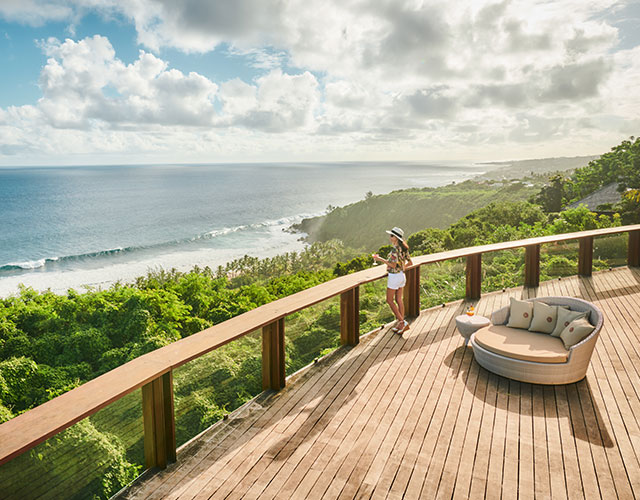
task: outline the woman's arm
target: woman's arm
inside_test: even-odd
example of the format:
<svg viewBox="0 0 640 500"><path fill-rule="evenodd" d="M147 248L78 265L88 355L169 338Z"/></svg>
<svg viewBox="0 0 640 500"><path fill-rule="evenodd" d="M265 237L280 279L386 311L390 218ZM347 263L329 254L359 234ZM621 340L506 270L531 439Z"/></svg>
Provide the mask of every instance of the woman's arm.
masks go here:
<svg viewBox="0 0 640 500"><path fill-rule="evenodd" d="M392 268L396 267L398 263L396 262L392 262L381 257L377 254L372 254L373 259L386 265Z"/></svg>

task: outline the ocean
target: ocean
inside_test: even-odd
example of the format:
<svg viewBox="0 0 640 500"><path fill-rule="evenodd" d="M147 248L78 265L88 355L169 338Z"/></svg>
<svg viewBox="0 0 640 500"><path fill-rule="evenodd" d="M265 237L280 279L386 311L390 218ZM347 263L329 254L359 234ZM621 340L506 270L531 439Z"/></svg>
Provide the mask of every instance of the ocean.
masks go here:
<svg viewBox="0 0 640 500"><path fill-rule="evenodd" d="M126 282L157 268L187 270L195 266L215 268L245 254L261 257L302 249L301 235L289 233L286 229L303 218L324 213L329 205L340 206L362 199L368 191L379 194L410 187L436 187L482 174L482 167L469 164L438 165L402 162L350 163L159 165L23 168L0 168L0 298L16 293L20 284L39 290L49 289L60 294L71 288L81 291L86 287L105 288L117 281Z"/></svg>

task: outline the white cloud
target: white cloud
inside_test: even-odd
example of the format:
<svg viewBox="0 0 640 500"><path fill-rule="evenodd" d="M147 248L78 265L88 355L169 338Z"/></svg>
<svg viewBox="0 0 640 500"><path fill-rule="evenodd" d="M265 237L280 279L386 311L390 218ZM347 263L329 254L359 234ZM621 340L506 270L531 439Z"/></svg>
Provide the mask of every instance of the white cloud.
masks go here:
<svg viewBox="0 0 640 500"><path fill-rule="evenodd" d="M41 43L42 49L49 58L40 75L40 85L43 95L36 106L49 124L60 129L89 129L93 127L123 128L129 126L137 126L143 129L148 126L244 127L272 132L283 132L296 129L312 130L314 126L314 112L319 102L318 81L309 71L293 76L276 69L258 78L251 85L236 78L220 85L195 72L185 75L151 53L140 51L138 59L127 65L116 57L114 49L107 38L97 35L80 41L51 39ZM221 114L215 111L216 99L221 103Z"/></svg>
<svg viewBox="0 0 640 500"><path fill-rule="evenodd" d="M283 74L280 70L275 70L257 80L257 103L255 108L239 118L238 122L250 128L256 128L268 131L284 131L298 128L303 129L313 128L313 113L319 101L319 94L317 90L317 80L309 71L299 75L293 75Z"/></svg>
<svg viewBox="0 0 640 500"><path fill-rule="evenodd" d="M238 78L221 83L219 96L223 104L223 111L226 116L240 116L245 115L257 107L257 98L255 86L246 83Z"/></svg>
<svg viewBox="0 0 640 500"><path fill-rule="evenodd" d="M285 74L278 70L274 70L255 80L254 86L237 79L222 83L218 97L222 103L222 112L215 125L219 127L243 127L253 130L281 133L294 130L311 132L315 127L314 113L319 104L318 81L309 71L296 75Z"/></svg>
<svg viewBox="0 0 640 500"><path fill-rule="evenodd" d="M233 46L227 50L227 54L232 57L235 56L241 56L251 61L251 66L258 69L269 70L277 69L284 65L287 59L287 54L283 51L277 51L269 50L264 47L255 47L247 49L243 49Z"/></svg>
<svg viewBox="0 0 640 500"><path fill-rule="evenodd" d="M70 2L51 0L3 0L0 4L0 17L13 22L17 22L34 26L40 26L49 21L57 21L69 19L73 15L74 11L73 7Z"/></svg>
<svg viewBox="0 0 640 500"><path fill-rule="evenodd" d="M213 101L218 86L197 73L184 74L174 69L167 69L167 63L142 50L134 63L127 65L115 57L115 52L107 38L98 35L76 42L69 39L63 42L52 39L41 45L49 58L39 77L43 96L37 104L51 125L58 128L89 128L95 119L113 125L140 124L203 126L212 125L215 115Z"/></svg>

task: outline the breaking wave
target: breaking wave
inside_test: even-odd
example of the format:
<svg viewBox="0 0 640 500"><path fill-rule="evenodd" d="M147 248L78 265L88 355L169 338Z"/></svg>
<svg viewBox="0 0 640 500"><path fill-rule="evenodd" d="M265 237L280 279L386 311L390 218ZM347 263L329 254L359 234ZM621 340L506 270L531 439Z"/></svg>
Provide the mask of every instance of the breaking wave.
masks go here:
<svg viewBox="0 0 640 500"><path fill-rule="evenodd" d="M317 214L307 214L265 221L253 224L241 225L206 232L192 237L147 245L122 247L71 255L53 257L21 262L12 262L0 266L0 272L12 272L27 271L57 266L69 263L84 262L148 250L155 250L186 245L213 239L234 233L260 229L267 229L281 227L286 228L306 217L312 217Z"/></svg>

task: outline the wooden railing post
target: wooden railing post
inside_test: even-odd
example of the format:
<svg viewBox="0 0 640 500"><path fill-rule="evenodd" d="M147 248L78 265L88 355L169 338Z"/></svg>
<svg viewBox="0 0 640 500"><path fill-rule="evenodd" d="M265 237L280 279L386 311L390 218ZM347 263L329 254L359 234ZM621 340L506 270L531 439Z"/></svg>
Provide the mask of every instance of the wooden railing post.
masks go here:
<svg viewBox="0 0 640 500"><path fill-rule="evenodd" d="M272 389L276 391L282 389L285 385L285 353L284 330L284 318L281 318L263 327L262 332L262 386L263 390Z"/></svg>
<svg viewBox="0 0 640 500"><path fill-rule="evenodd" d="M403 298L405 309L405 316L411 318L419 316L420 312L420 265L406 271L406 283Z"/></svg>
<svg viewBox="0 0 640 500"><path fill-rule="evenodd" d="M579 238L578 274L581 276L592 276L593 244L594 236L587 236L589 237Z"/></svg>
<svg viewBox="0 0 640 500"><path fill-rule="evenodd" d="M628 266L635 267L640 267L640 230L629 231L628 248Z"/></svg>
<svg viewBox="0 0 640 500"><path fill-rule="evenodd" d="M525 246L525 276L524 285L530 287L538 287L540 278L540 245Z"/></svg>
<svg viewBox="0 0 640 500"><path fill-rule="evenodd" d="M466 263L466 299L476 300L481 298L481 271L482 253L467 256Z"/></svg>
<svg viewBox="0 0 640 500"><path fill-rule="evenodd" d="M359 286L355 287L341 294L340 299L340 318L341 344L353 346L359 344Z"/></svg>
<svg viewBox="0 0 640 500"><path fill-rule="evenodd" d="M176 462L176 445L173 388L173 381L172 370L142 386L144 441L145 464L147 469L156 467L165 468L168 463Z"/></svg>

